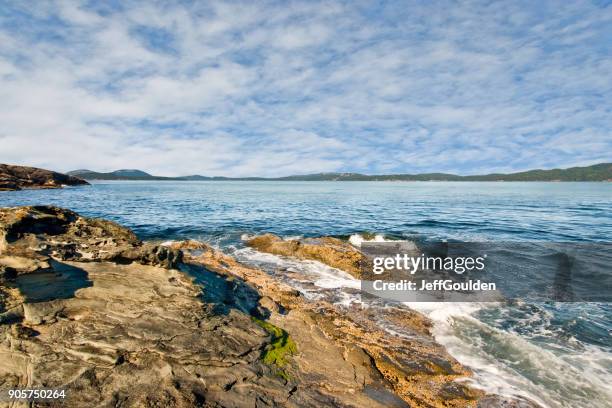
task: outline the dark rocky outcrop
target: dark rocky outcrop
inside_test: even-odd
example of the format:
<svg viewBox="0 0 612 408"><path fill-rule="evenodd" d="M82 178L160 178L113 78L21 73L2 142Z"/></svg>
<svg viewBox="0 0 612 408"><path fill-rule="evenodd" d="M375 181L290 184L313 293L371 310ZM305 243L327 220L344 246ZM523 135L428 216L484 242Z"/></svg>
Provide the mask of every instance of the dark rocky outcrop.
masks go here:
<svg viewBox="0 0 612 408"><path fill-rule="evenodd" d="M45 189L60 188L64 186L89 185L89 183L81 178L43 169L31 167L2 164L0 164L0 191L7 190L36 189L36 188Z"/></svg>
<svg viewBox="0 0 612 408"><path fill-rule="evenodd" d="M72 211L50 206L36 206L13 209L0 209L0 249L10 243L13 253L18 252L24 256L45 255L64 261L79 261L83 262L100 261L109 261L122 264L134 262L168 268L176 268L182 258L182 252L156 244L141 242L132 231L112 221L82 217Z"/></svg>

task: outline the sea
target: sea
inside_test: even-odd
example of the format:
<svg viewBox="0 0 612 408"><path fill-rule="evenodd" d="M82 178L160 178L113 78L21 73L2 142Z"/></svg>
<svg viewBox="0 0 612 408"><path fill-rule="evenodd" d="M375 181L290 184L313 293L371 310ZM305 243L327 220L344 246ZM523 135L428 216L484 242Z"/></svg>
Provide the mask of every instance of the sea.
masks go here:
<svg viewBox="0 0 612 408"><path fill-rule="evenodd" d="M359 283L348 274L313 261L301 261L260 253L246 246L244 242L250 236L269 232L285 237L335 236L349 240L356 245L369 240L381 241L408 240L415 242L433 241L610 243L612 239L612 183L566 182L390 182L210 181L98 181L89 186L49 190L29 190L0 193L0 206L53 205L69 208L85 216L111 219L133 229L141 239L167 241L191 238L207 242L236 256L240 261L257 266L291 284L307 296L322 298L350 307L366 301L359 294ZM455 303L415 302L405 305L427 315L434 322L433 335L456 359L473 370L472 384L492 393L526 397L545 407L590 408L612 407L612 306L605 302L556 302L544 301L499 303L485 302Z"/></svg>

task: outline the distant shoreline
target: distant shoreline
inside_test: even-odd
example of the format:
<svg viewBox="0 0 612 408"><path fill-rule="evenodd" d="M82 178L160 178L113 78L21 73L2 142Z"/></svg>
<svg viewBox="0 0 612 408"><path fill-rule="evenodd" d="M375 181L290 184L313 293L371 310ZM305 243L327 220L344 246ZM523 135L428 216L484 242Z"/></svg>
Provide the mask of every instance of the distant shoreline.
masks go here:
<svg viewBox="0 0 612 408"><path fill-rule="evenodd" d="M484 183L607 183L612 182L612 180L301 180L293 179L289 180L283 179L269 179L265 178L259 179L246 179L234 178L220 179L216 178L197 180L185 179L179 178L156 178L134 179L85 179L93 183L100 182L146 182L150 181L171 182L225 182L257 181L266 182L289 182L293 181L310 183L311 182L366 182L389 183L430 183L434 182L439 183L469 183L473 182Z"/></svg>
<svg viewBox="0 0 612 408"><path fill-rule="evenodd" d="M155 176L140 170L118 170L106 173L87 170L77 170L66 173L87 180L99 180L170 181L411 181L441 181L445 182L456 181L464 182L469 181L508 182L524 181L549 182L608 182L612 181L612 163L601 163L591 166L566 168L568 169L532 170L508 174L496 173L481 175L469 175L465 176L443 173L405 174L371 175L356 173L323 173L277 177L215 177L195 175L172 177Z"/></svg>
<svg viewBox="0 0 612 408"><path fill-rule="evenodd" d="M118 170L107 173L96 172L84 169L72 171L65 174L39 168L16 165L0 164L0 191L42 188L58 188L71 185L87 185L89 181L255 181L276 182L299 181L340 181L397 182L608 182L612 181L612 163L603 163L585 167L576 167L565 169L537 170L508 174L495 174L462 176L443 173L410 174L368 175L356 173L322 173L271 178L259 177L210 177L198 175L175 177L164 177L152 175L141 170L131 169Z"/></svg>

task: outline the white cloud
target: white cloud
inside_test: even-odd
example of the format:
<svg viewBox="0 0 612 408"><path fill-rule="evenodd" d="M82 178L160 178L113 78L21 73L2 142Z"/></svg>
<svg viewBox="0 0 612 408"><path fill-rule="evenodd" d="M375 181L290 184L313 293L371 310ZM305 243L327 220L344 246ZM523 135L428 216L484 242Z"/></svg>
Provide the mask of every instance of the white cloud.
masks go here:
<svg viewBox="0 0 612 408"><path fill-rule="evenodd" d="M77 168L104 170L134 166L157 174L278 175L324 171L399 172L438 171L474 172L520 170L531 167L565 166L611 160L610 101L612 63L604 34L612 21L611 11L588 3L534 7L510 3L406 6L402 3L382 5L377 9L338 2L240 3L215 2L186 6L130 2L123 9L99 13L78 2L61 1L5 11L0 19L0 162L24 163L66 171Z"/></svg>

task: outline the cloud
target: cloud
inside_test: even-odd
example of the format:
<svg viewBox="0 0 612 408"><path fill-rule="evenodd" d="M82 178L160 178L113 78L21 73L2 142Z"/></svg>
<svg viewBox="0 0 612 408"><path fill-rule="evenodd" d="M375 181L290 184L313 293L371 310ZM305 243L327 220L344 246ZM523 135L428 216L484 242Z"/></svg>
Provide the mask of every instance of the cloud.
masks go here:
<svg viewBox="0 0 612 408"><path fill-rule="evenodd" d="M225 2L162 4L135 1L102 4L71 1L50 2L5 4L0 12L0 162L21 163L66 171L78 168L105 170L133 167L164 175L195 174L237 176L272 176L323 171L392 172L446 171L466 174L588 164L612 159L611 59L609 37L612 20L611 7L590 2L493 3L477 1L459 4L443 1L407 6L405 2L367 3L321 2Z"/></svg>

